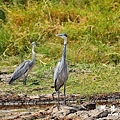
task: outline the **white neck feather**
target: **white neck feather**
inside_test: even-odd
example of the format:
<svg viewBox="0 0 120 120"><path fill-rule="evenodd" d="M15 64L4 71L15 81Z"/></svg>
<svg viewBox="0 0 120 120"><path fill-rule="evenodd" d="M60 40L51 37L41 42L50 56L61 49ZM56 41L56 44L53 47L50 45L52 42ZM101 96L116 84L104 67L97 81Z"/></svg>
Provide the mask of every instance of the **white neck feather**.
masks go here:
<svg viewBox="0 0 120 120"><path fill-rule="evenodd" d="M67 44L67 37L65 37L64 40L64 44Z"/></svg>

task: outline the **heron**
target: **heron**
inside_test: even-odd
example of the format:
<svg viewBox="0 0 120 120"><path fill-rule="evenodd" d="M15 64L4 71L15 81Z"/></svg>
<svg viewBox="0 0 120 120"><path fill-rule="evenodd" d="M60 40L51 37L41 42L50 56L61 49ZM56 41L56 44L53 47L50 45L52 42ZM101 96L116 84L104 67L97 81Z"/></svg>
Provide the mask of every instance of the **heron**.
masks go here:
<svg viewBox="0 0 120 120"><path fill-rule="evenodd" d="M20 78L23 77L23 85L26 85L26 79L28 75L28 74L34 65L36 58L34 50L35 46L36 46L36 42L32 42L32 60L27 60L20 64L13 73L9 81L9 84L13 83L15 80Z"/></svg>
<svg viewBox="0 0 120 120"><path fill-rule="evenodd" d="M68 64L66 60L66 51L67 39L67 35L65 34L57 34L56 36L60 37L64 40L63 51L61 60L58 62L55 68L54 73L54 83L55 91L57 92L58 96L58 109L59 111L60 101L60 97L59 99L60 95L59 97L60 92L61 91L59 91L62 86L64 86L64 103L66 106L66 82L68 78L69 71L68 66Z"/></svg>

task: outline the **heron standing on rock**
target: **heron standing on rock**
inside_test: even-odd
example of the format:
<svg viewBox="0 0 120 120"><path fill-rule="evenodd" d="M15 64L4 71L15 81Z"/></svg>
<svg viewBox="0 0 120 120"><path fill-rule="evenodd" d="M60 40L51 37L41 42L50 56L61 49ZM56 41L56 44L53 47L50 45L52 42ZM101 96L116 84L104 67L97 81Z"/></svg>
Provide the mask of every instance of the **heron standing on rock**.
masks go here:
<svg viewBox="0 0 120 120"><path fill-rule="evenodd" d="M68 65L66 61L66 51L67 39L67 35L65 34L59 34L55 35L58 36L62 38L63 40L64 38L64 43L62 57L61 59L56 66L55 70L54 71L54 84L55 90L58 94L58 108L59 110L60 102L59 94L60 92L59 91L62 86L64 85L64 104L66 104L66 82L68 78L69 70L68 69Z"/></svg>
<svg viewBox="0 0 120 120"><path fill-rule="evenodd" d="M36 57L35 54L34 49L36 45L36 43L34 42L32 42L32 60L27 60L20 64L16 69L11 77L10 82L9 80L9 84L10 84L16 80L17 79L21 77L23 77L23 84L26 85L26 79L30 70L31 70L35 62Z"/></svg>

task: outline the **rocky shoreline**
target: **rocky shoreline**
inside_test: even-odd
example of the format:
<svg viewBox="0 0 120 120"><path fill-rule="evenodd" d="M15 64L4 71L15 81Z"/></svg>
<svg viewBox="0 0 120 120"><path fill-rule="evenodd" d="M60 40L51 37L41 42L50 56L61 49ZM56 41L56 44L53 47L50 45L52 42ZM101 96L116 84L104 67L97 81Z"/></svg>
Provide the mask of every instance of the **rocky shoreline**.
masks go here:
<svg viewBox="0 0 120 120"><path fill-rule="evenodd" d="M59 111L57 108L57 97L55 94L54 96L49 94L47 95L32 96L22 95L15 95L11 93L12 94L6 94L0 95L0 118L3 120L49 120L119 120L120 118L120 93L102 94L97 95L93 96L86 96L82 97L78 95L67 95L67 104L65 107L63 104L63 95L61 95L61 106ZM42 105L44 106L39 106Z"/></svg>
<svg viewBox="0 0 120 120"><path fill-rule="evenodd" d="M47 105L52 104L58 103L57 102L57 95L55 94L40 95L36 96L30 96L23 94L18 94L18 95L11 93L7 94L1 94L0 97L0 105L38 105L42 104L40 105L46 104L44 105L49 104ZM120 102L120 94L118 91L117 93L101 94L99 94L91 96L82 96L74 94L68 95L66 96L66 100L68 104L74 103L79 104L81 104L85 102L86 101L87 101L95 103L106 103L108 102L112 104L119 104ZM64 99L64 97L62 93L60 96L60 101L63 101Z"/></svg>
<svg viewBox="0 0 120 120"><path fill-rule="evenodd" d="M77 106L76 105L72 106L65 106L61 105L59 112L56 105L53 106L48 108L44 110L39 110L36 112L23 112L15 114L14 115L11 111L7 117L2 117L2 119L7 120L119 120L120 118L120 107L115 106L112 110L113 105L112 107L108 107L106 106L103 108L99 108L99 109L97 108L89 110L85 110L87 109L85 107L81 105Z"/></svg>

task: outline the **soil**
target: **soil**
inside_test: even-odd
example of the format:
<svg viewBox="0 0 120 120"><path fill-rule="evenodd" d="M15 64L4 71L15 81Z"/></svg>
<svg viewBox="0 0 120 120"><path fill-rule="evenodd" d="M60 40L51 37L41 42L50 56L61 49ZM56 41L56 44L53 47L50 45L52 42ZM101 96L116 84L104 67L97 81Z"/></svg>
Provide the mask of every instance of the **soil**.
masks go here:
<svg viewBox="0 0 120 120"><path fill-rule="evenodd" d="M50 94L46 95L34 96L21 95L17 95L10 93L12 94L4 94L0 95L0 119L3 120L35 120L33 119L42 120L104 120L119 120L120 118L120 93L102 94L101 94L94 96L86 96L82 97L78 95L67 95L67 105L64 105L63 102L64 96L61 94L60 102L61 101L60 109L58 111L57 102L57 98L56 93L54 96Z"/></svg>

